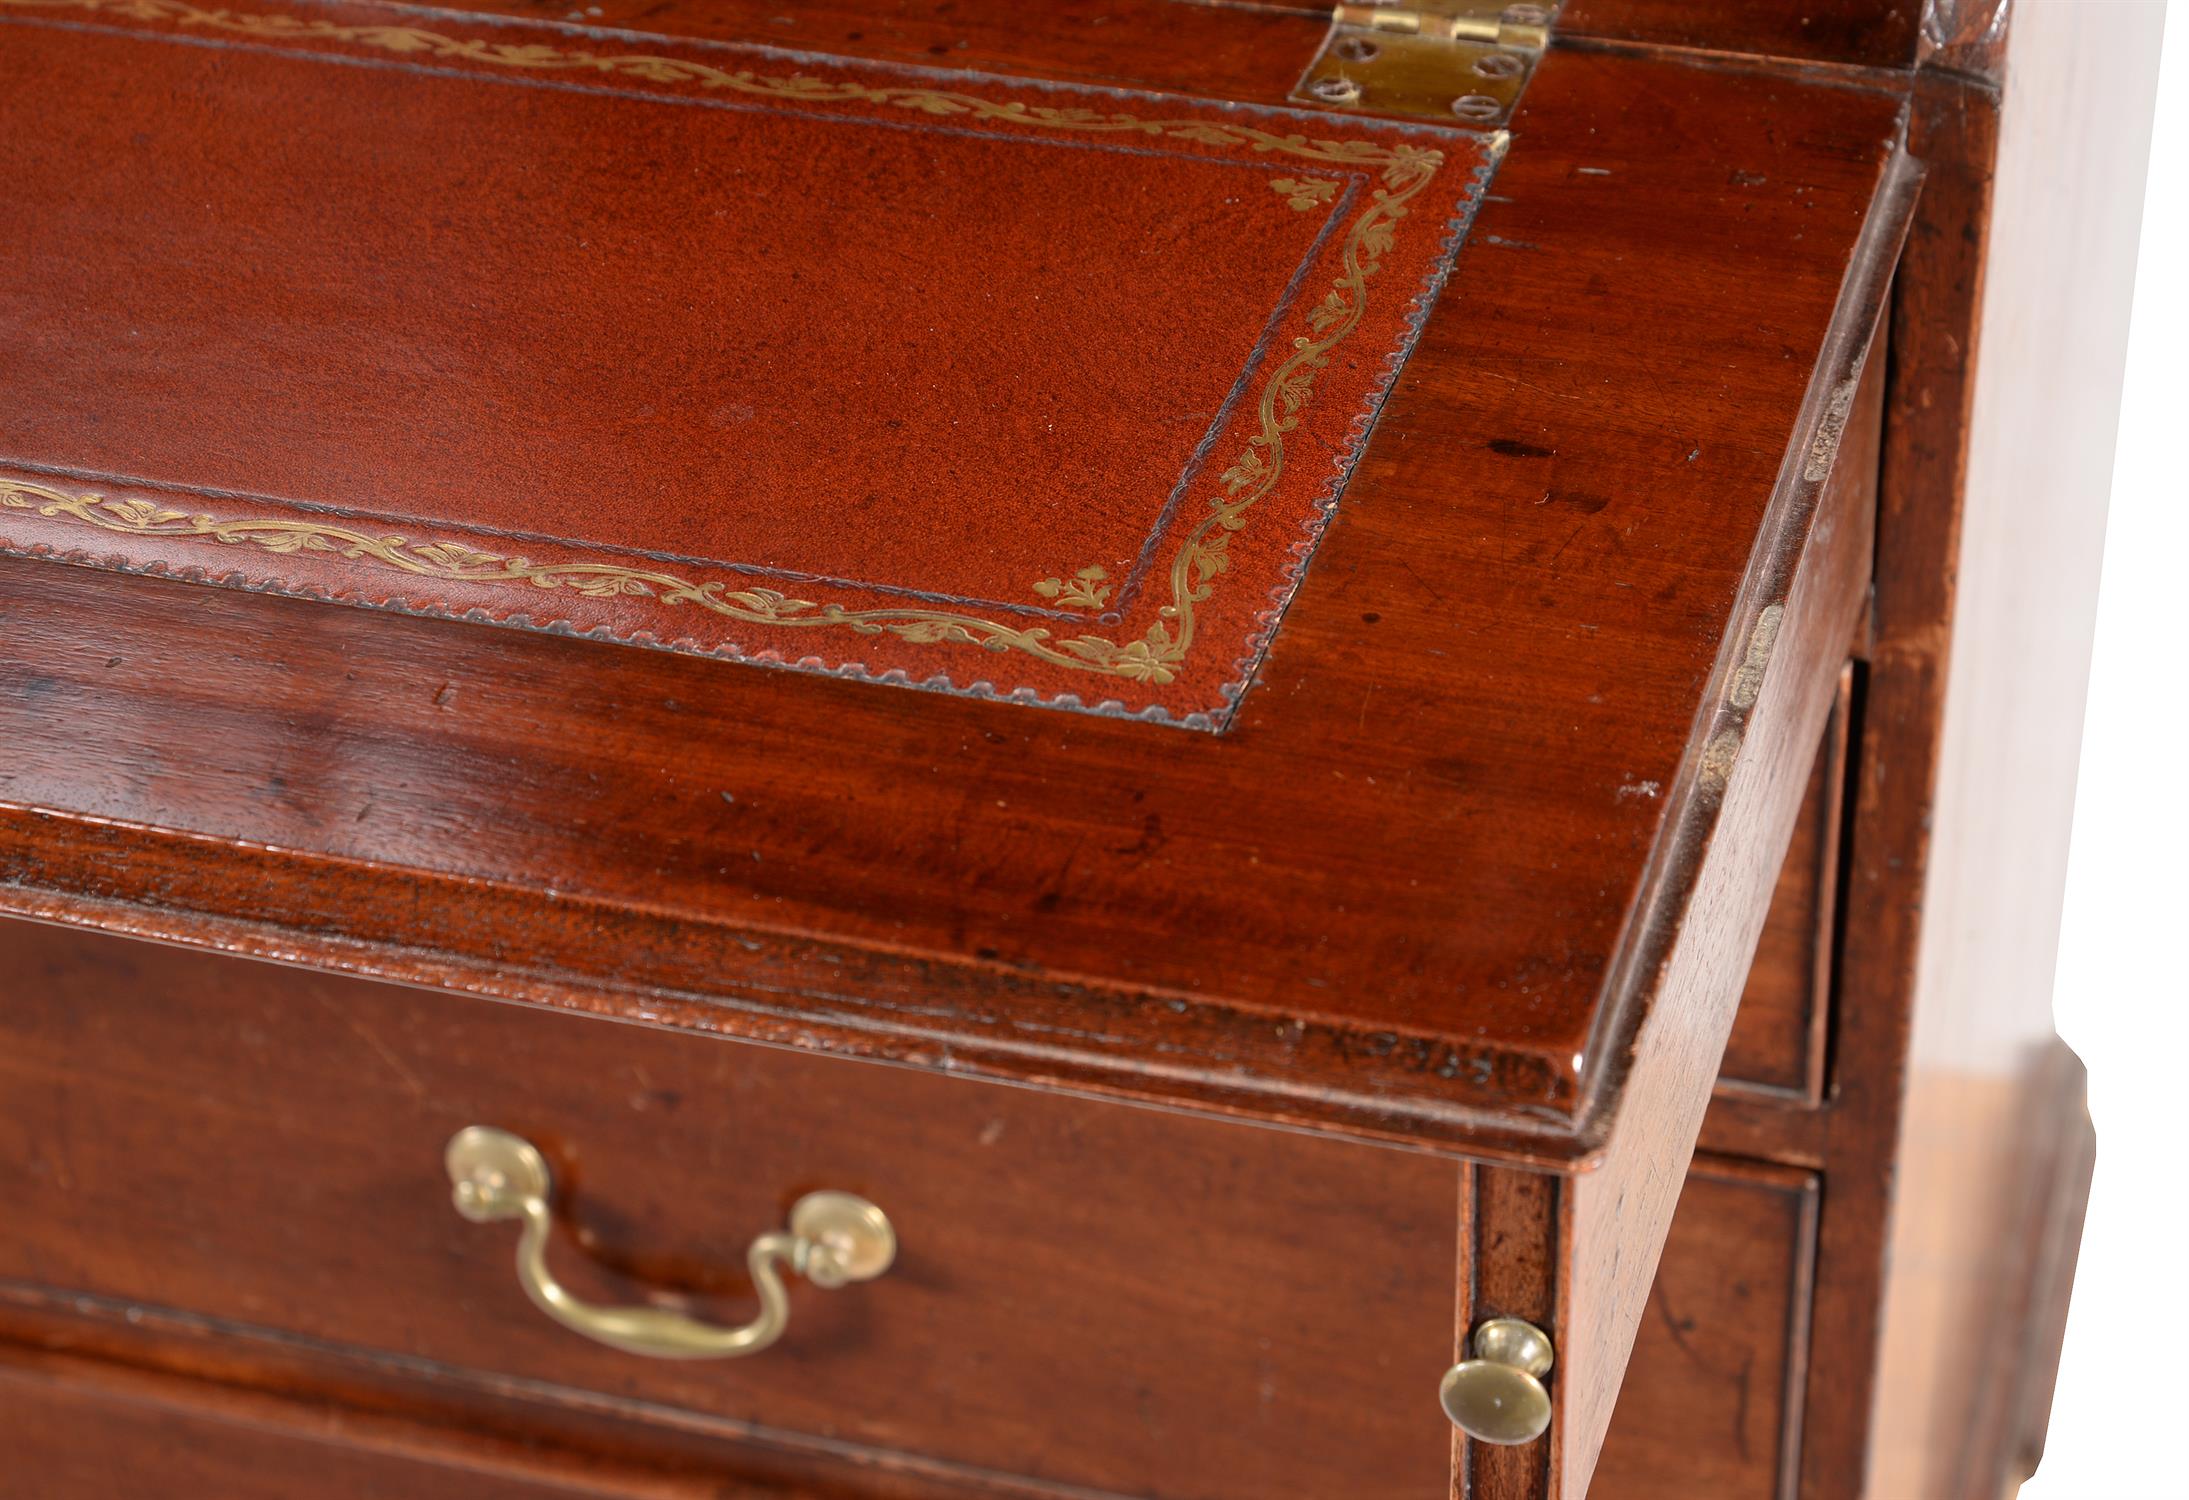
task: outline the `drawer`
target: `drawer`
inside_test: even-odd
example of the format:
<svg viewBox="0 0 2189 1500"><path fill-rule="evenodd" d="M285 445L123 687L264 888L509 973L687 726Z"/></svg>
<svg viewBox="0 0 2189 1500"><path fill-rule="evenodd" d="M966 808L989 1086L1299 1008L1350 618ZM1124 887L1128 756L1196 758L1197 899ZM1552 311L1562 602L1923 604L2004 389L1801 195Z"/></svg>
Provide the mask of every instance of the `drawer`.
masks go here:
<svg viewBox="0 0 2189 1500"><path fill-rule="evenodd" d="M488 1466L469 1453L463 1460L360 1441L349 1424L329 1414L69 1361L14 1362L0 1360L0 1440L11 1474L37 1476L33 1489L6 1488L9 1496L34 1495L40 1500L134 1500L148 1496L217 1497L228 1500L547 1500L633 1495L632 1490L595 1485L567 1470L552 1474L546 1464Z"/></svg>
<svg viewBox="0 0 2189 1500"><path fill-rule="evenodd" d="M1785 1500L1796 1495L1819 1194L1818 1178L1806 1171L1698 1155L1684 1187L1591 1492L1600 1500Z"/></svg>
<svg viewBox="0 0 2189 1500"><path fill-rule="evenodd" d="M1840 840L1854 674L1852 664L1842 672L1834 706L1810 773L1721 1066L1718 1088L1813 1104L1822 1099L1830 1012L1831 970L1840 860Z"/></svg>
<svg viewBox="0 0 2189 1500"><path fill-rule="evenodd" d="M1445 1492L1452 1439L1434 1392L1452 1356L1460 1166L1431 1157L315 973L51 927L0 926L0 970L13 980L0 1015L0 1194L12 1207L0 1278L162 1307L287 1336L589 1392L640 1409L688 1413L796 1443L903 1453L945 1471L978 1467L1106 1493L1260 1500L1276 1495L1418 1498ZM743 1247L812 1189L851 1190L884 1207L902 1242L898 1262L879 1280L830 1292L794 1280L782 1342L750 1358L700 1363L641 1358L578 1338L531 1307L513 1277L514 1225L468 1223L452 1208L441 1155L451 1133L476 1122L518 1131L545 1150L558 1184L550 1268L582 1297L621 1303L666 1290L697 1314L735 1324L753 1315Z"/></svg>

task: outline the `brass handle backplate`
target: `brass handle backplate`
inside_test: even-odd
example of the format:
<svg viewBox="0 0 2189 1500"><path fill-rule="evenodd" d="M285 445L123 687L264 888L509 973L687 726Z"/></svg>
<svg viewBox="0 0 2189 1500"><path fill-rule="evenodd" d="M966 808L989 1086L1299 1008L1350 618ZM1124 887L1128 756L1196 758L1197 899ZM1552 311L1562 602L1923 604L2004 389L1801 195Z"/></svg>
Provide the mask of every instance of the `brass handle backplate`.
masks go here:
<svg viewBox="0 0 2189 1500"><path fill-rule="evenodd" d="M1438 1393L1445 1413L1468 1437L1493 1444L1516 1445L1533 1441L1549 1429L1552 1413L1550 1397L1540 1378L1550 1370L1555 1355L1549 1338L1536 1326L1518 1319L1500 1318L1486 1321L1475 1330L1472 1340L1473 1357L1456 1364L1445 1374Z"/></svg>
<svg viewBox="0 0 2189 1500"><path fill-rule="evenodd" d="M831 1289L881 1276L896 1258L895 1232L884 1212L863 1198L839 1191L817 1191L800 1198L791 1210L788 1229L759 1234L745 1254L762 1309L752 1321L734 1328L710 1324L668 1309L643 1306L604 1306L583 1301L562 1287L546 1266L552 1180L545 1158L528 1140L496 1128L473 1125L458 1132L447 1144L445 1159L457 1210L475 1223L521 1218L523 1227L516 1254L518 1281L533 1303L554 1320L591 1339L634 1354L665 1359L729 1358L757 1353L779 1340L788 1322L789 1300L780 1269L785 1267L819 1287Z"/></svg>

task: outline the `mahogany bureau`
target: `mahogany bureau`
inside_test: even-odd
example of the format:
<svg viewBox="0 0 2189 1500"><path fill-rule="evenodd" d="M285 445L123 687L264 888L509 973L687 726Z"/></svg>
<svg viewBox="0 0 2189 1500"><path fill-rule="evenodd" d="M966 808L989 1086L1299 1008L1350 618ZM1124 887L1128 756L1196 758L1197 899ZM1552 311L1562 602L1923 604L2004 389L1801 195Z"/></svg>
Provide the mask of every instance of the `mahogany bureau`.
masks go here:
<svg viewBox="0 0 2189 1500"><path fill-rule="evenodd" d="M610 0L576 9L539 0L0 0L0 1403L0 1495L1597 1498L1996 1497L2036 1461L2092 1152L2078 1066L2050 1037L2049 962L2153 48L2074 8L1841 0L1800 7L1575 0L1563 7L1133 0Z"/></svg>

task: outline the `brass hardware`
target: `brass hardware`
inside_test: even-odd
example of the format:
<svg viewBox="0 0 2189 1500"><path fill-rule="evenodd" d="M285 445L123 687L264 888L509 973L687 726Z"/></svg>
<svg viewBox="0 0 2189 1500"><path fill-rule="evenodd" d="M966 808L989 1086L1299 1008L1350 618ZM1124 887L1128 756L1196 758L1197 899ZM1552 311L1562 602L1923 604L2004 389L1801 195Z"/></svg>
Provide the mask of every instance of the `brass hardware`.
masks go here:
<svg viewBox="0 0 2189 1500"><path fill-rule="evenodd" d="M1334 8L1330 32L1290 96L1296 102L1495 126L1507 121L1549 39L1557 4L1498 4L1464 0L1423 0L1414 4L1340 3Z"/></svg>
<svg viewBox="0 0 2189 1500"><path fill-rule="evenodd" d="M1472 1439L1499 1445L1518 1445L1534 1441L1548 1429L1552 1416L1550 1396L1539 1378L1550 1370L1555 1354L1548 1336L1533 1325L1518 1319L1502 1318L1486 1321L1476 1329L1471 1340L1474 1357L1454 1365L1440 1382L1439 1399L1448 1418Z"/></svg>
<svg viewBox="0 0 2189 1500"><path fill-rule="evenodd" d="M779 1265L828 1290L881 1276L895 1260L896 1242L893 1228L881 1209L854 1194L825 1190L806 1194L792 1207L788 1230L761 1233L747 1248L747 1264L762 1305L759 1315L738 1328L712 1325L668 1309L644 1306L608 1307L583 1302L561 1286L546 1267L545 1254L551 1227L551 1177L545 1159L531 1143L507 1131L476 1125L460 1130L449 1142L444 1156L457 1210L475 1223L518 1218L525 1223L516 1253L518 1281L532 1301L551 1318L582 1335L630 1353L664 1359L729 1358L757 1353L780 1339L789 1318L789 1302Z"/></svg>

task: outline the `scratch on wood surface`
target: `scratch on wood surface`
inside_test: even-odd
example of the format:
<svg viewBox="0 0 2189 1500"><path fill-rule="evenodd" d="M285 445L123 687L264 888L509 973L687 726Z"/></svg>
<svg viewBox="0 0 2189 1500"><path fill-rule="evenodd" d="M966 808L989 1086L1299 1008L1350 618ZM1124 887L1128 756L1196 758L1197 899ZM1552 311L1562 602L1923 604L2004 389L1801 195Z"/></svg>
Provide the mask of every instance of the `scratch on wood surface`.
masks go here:
<svg viewBox="0 0 2189 1500"><path fill-rule="evenodd" d="M426 1099L429 1092L420 1078L405 1064L397 1053L389 1047L367 1026L344 1007L330 998L322 1003L354 1034L385 1063L411 1097L420 1100Z"/></svg>

